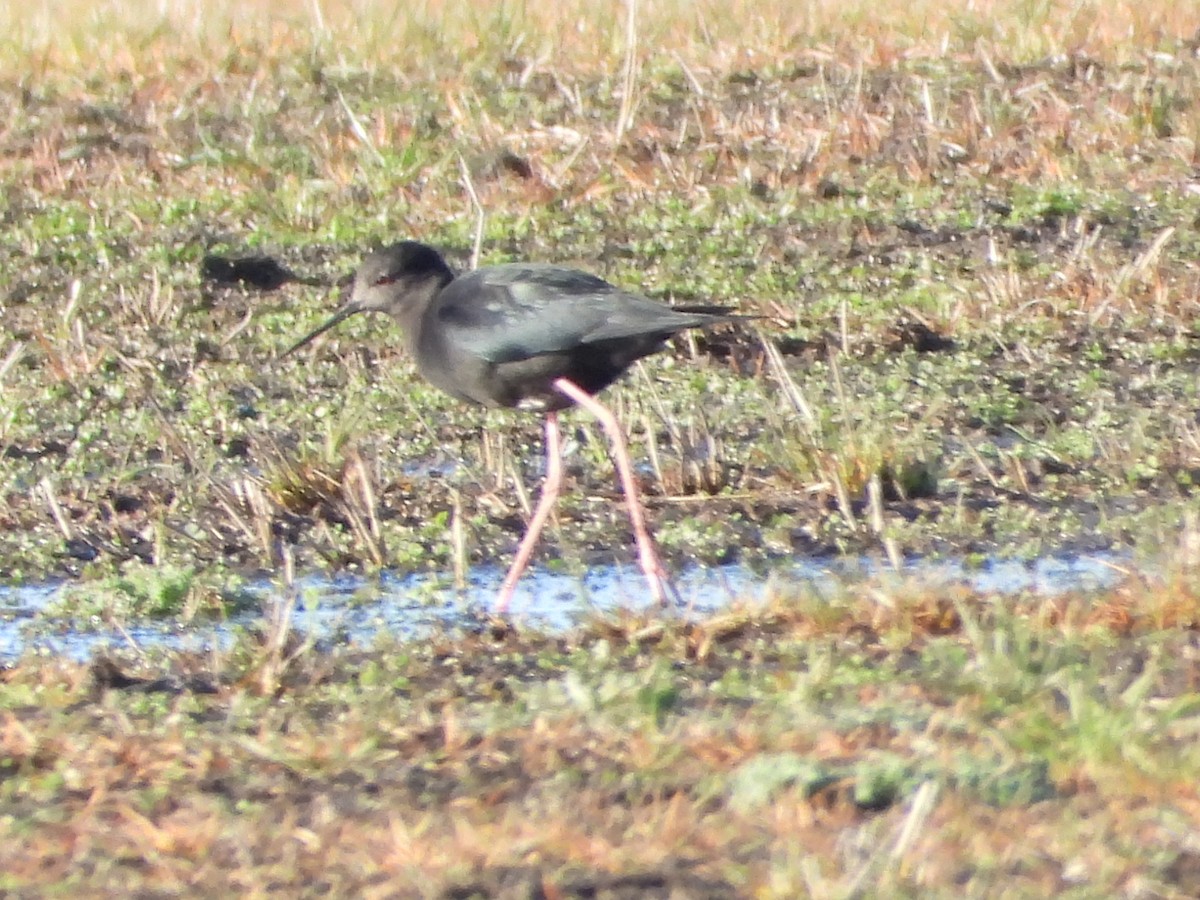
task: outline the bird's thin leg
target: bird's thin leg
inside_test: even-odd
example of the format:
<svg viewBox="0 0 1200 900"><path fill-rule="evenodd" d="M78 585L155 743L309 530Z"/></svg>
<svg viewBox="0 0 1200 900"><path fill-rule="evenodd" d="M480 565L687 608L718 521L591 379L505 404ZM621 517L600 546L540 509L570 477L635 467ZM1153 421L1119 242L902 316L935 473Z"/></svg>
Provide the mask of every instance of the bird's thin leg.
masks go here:
<svg viewBox="0 0 1200 900"><path fill-rule="evenodd" d="M652 597L664 607L668 604L667 591L677 603L683 603L660 560L646 523L625 440L619 424L610 410L573 382L565 378L558 378L553 383L554 388L592 414L599 422L608 435L614 451L614 461L627 501L629 514L638 548L640 565L648 580Z"/></svg>
<svg viewBox="0 0 1200 900"><path fill-rule="evenodd" d="M517 552L516 556L506 575L498 596L494 611L499 615L505 612L512 598L517 583L528 563L541 532L560 491L562 480L561 441L556 412L548 412L545 424L546 472L539 500Z"/></svg>

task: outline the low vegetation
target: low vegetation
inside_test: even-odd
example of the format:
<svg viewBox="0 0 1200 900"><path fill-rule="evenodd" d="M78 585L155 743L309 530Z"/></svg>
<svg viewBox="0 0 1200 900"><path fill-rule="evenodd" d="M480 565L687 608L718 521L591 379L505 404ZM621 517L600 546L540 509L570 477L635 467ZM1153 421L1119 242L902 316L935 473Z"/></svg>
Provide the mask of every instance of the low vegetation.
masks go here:
<svg viewBox="0 0 1200 900"><path fill-rule="evenodd" d="M294 629L285 590L232 644L202 655L152 650L70 664L25 654L0 674L0 889L12 891L481 896L772 896L1197 895L1195 710L1200 250L1200 35L1191 3L759 3L525 4L169 4L109 2L0 12L0 222L0 578L11 585L67 585L25 629L178 627L246 612L248 578L291 583L295 573L467 572L513 552L539 470L537 419L463 407L413 374L390 323L363 319L282 361L278 352L327 315L364 249L405 236L437 244L458 266L521 259L570 263L665 301L732 304L763 318L755 325L682 338L610 392L640 461L652 520L671 566L746 564L765 572L796 557L987 560L1098 552L1127 575L1103 594L997 596L880 577L823 592L779 578L772 602L692 621L607 615L560 636L470 619L433 636L344 645ZM577 571L629 559L627 527L600 435L571 413L567 495L540 562Z"/></svg>

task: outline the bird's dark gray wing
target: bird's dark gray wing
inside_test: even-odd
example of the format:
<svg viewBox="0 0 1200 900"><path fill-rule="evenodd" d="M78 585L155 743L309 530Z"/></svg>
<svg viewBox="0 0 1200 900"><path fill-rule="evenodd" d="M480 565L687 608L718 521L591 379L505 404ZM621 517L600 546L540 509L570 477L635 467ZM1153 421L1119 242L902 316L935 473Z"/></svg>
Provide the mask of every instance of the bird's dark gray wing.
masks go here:
<svg viewBox="0 0 1200 900"><path fill-rule="evenodd" d="M555 266L515 264L483 268L457 278L440 293L437 305L438 322L446 339L473 355L497 364L570 350L581 345L675 331L720 319L706 314L677 312L662 304L618 289L599 278L576 270Z"/></svg>

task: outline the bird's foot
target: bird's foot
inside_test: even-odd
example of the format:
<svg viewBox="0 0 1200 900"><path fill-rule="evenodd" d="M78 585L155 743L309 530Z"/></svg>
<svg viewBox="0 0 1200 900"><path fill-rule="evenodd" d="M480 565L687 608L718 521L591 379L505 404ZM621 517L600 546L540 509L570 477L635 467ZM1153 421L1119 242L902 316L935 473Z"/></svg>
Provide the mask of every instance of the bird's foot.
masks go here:
<svg viewBox="0 0 1200 900"><path fill-rule="evenodd" d="M493 617L500 618L504 617L507 613L508 608L515 592L516 583L520 574L509 572L499 591L491 612Z"/></svg>
<svg viewBox="0 0 1200 900"><path fill-rule="evenodd" d="M643 551L640 555L640 565L648 581L652 597L661 607L668 607L673 601L676 606L683 606L682 597L656 554L651 551L647 552Z"/></svg>

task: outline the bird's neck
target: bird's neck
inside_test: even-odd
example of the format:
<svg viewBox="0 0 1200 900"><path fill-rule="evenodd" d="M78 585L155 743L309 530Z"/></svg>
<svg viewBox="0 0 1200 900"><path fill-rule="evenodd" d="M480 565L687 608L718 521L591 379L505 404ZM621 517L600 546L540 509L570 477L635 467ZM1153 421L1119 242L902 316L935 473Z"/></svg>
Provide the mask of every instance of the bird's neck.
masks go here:
<svg viewBox="0 0 1200 900"><path fill-rule="evenodd" d="M421 284L410 289L409 301L393 314L405 336L408 353L414 354L420 340L427 314L433 306L437 296L445 286L455 278L448 268L444 272L429 278Z"/></svg>

